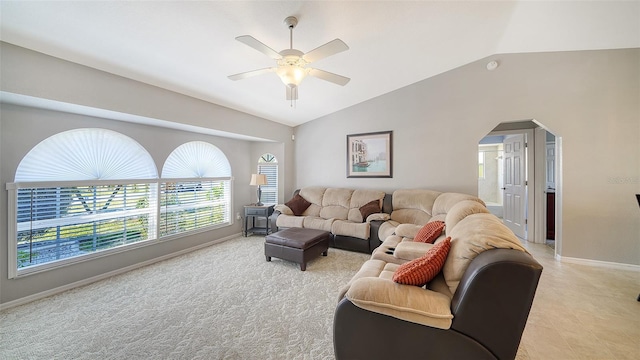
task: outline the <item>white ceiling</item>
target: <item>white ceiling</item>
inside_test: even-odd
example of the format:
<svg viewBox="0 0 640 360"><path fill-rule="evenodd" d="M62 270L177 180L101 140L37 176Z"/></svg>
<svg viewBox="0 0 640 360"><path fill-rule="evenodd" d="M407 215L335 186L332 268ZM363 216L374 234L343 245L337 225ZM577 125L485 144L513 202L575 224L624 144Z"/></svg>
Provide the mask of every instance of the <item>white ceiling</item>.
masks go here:
<svg viewBox="0 0 640 360"><path fill-rule="evenodd" d="M6 42L181 93L291 126L298 125L485 57L505 53L628 48L640 47L640 1L459 1L107 1L2 1L0 5L1 16L0 39ZM300 86L298 100L295 109L285 99L285 87L274 73L234 82L228 79L228 75L274 65L274 60L235 40L238 35L251 35L277 51L289 47L289 33L282 20L292 15L300 21L294 32L294 48L306 52L336 38L342 39L351 49L312 64L317 68L350 77L352 82L343 87L314 78L307 77Z"/></svg>

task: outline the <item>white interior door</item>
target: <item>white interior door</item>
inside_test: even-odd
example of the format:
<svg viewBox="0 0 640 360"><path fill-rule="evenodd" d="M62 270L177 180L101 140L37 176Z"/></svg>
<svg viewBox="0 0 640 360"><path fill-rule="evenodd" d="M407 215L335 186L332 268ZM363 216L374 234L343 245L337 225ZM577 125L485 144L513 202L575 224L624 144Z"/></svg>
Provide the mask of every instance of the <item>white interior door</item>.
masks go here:
<svg viewBox="0 0 640 360"><path fill-rule="evenodd" d="M526 240L526 179L525 172L526 166L524 133L505 137L504 144L504 195L503 199L504 211L503 222L519 237Z"/></svg>

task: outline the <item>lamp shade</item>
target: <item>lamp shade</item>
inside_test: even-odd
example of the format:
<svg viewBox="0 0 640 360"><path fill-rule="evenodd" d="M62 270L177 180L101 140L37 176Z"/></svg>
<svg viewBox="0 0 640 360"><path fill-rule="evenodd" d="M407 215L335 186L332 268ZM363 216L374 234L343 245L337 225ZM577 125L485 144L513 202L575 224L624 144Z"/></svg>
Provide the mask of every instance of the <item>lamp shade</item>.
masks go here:
<svg viewBox="0 0 640 360"><path fill-rule="evenodd" d="M265 174L252 174L251 176L250 185L254 186L265 185L267 184L267 179Z"/></svg>

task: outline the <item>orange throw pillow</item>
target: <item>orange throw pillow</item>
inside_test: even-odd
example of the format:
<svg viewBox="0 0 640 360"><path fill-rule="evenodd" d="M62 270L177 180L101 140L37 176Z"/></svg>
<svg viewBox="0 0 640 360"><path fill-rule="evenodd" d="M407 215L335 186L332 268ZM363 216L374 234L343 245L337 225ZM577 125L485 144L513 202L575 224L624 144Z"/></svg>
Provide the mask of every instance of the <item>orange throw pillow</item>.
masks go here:
<svg viewBox="0 0 640 360"><path fill-rule="evenodd" d="M414 239L415 242L433 243L441 234L445 227L445 223L441 221L434 221L426 224L419 230Z"/></svg>
<svg viewBox="0 0 640 360"><path fill-rule="evenodd" d="M449 251L451 247L450 237L447 237L446 239L434 245L424 256L401 265L396 271L393 276L393 281L397 283L408 285L423 286L434 278L441 270L446 260Z"/></svg>

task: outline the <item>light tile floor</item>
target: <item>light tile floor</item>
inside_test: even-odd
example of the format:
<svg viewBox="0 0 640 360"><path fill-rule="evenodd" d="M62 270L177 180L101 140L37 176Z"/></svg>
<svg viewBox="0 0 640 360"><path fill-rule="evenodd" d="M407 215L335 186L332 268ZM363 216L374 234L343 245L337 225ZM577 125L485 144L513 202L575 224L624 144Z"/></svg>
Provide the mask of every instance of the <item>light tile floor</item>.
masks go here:
<svg viewBox="0 0 640 360"><path fill-rule="evenodd" d="M554 260L554 249L543 244L525 243L526 247L544 268L516 359L521 360L554 359L640 359L640 303L636 299L640 293L640 272L566 263Z"/></svg>

